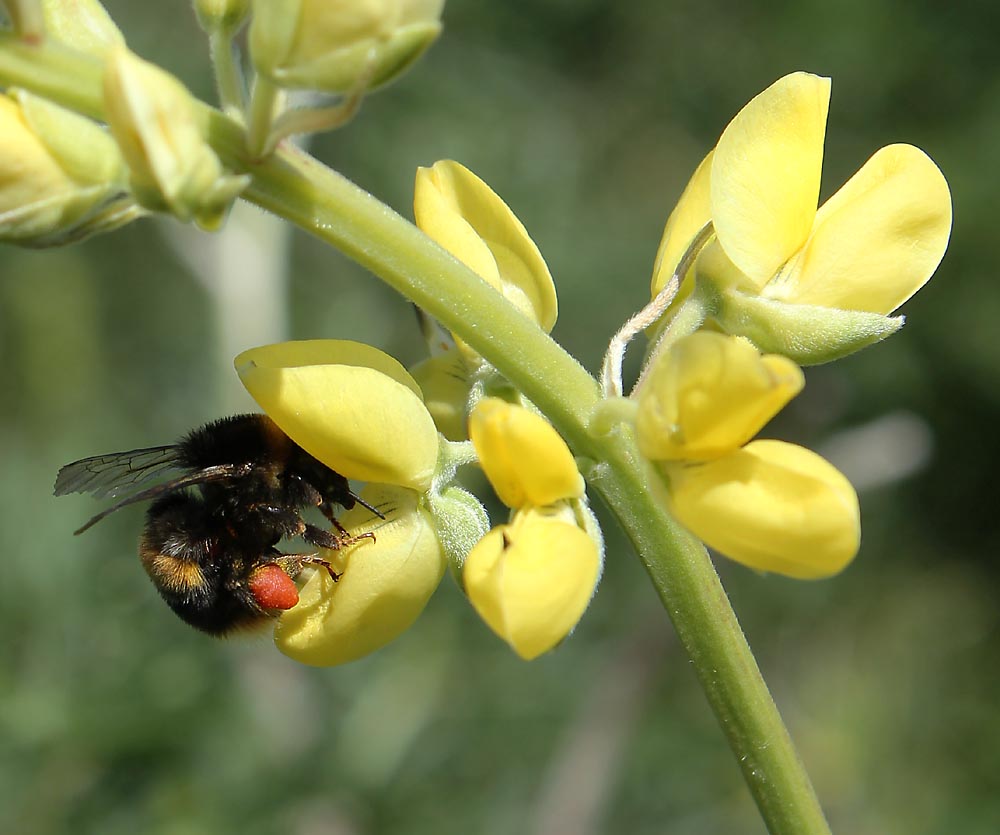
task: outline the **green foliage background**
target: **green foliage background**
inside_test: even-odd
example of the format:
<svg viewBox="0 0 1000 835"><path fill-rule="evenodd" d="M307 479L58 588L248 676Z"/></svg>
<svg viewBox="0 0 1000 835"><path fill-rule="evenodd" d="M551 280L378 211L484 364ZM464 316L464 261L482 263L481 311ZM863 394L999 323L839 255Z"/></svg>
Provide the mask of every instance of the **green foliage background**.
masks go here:
<svg viewBox="0 0 1000 835"><path fill-rule="evenodd" d="M557 652L527 665L490 635L447 579L416 627L386 651L344 668L315 670L296 665L259 640L212 642L184 626L161 604L133 554L143 511L123 510L78 540L70 532L100 507L87 497L53 500L50 487L59 465L89 454L166 442L212 417L252 407L234 384L230 349L261 342L260 317L296 336L365 339L410 363L420 358L420 339L409 305L341 256L297 231L292 237L286 314L217 304L186 261L213 244L169 221L147 221L72 248L46 252L0 250L0 554L0 831L23 835L46 833L302 833L754 833L763 831L739 773L643 571L610 523L607 575L581 627ZM719 570L836 831L861 835L1000 832L997 566L1000 521L995 498L1000 361L997 345L996 149L1000 143L999 10L987 3L882 0L745 4L722 0L611 3L594 0L453 0L446 9L444 37L410 75L368 101L354 124L311 145L317 155L409 216L414 167L448 157L464 162L504 196L542 248L558 284L561 312L554 335L593 370L611 333L647 299L649 273L663 223L690 173L741 104L786 72L805 69L834 77L823 192L828 196L879 146L905 140L930 152L952 184L956 221L949 253L931 284L904 307L909 326L882 346L808 373L808 386L774 431L874 472L912 473L861 491L865 539L858 561L840 578L813 584L760 576L720 561ZM107 2L134 50L174 71L200 95L213 95L208 64L188 5ZM879 434L842 434L889 415L901 419Z"/></svg>

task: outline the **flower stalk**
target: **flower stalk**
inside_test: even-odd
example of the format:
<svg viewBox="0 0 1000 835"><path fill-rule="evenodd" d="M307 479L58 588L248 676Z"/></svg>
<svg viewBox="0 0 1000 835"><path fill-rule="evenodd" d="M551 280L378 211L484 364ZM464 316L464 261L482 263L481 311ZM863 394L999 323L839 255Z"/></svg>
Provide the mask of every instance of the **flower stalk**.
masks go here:
<svg viewBox="0 0 1000 835"><path fill-rule="evenodd" d="M339 174L287 144L263 160L252 160L246 151L245 134L240 125L208 106L197 104L197 115L213 148L227 169L253 176L242 196L334 245L421 307L487 360L522 391L555 426L577 455L594 462L584 474L614 513L643 561L735 754L762 815L772 833L829 832L816 797L705 548L671 519L654 493L661 477L640 455L630 430L620 427L597 437L587 430L601 397L597 381L557 343L474 273L397 213ZM103 118L100 62L51 44L28 46L0 33L0 84L21 87L98 119Z"/></svg>

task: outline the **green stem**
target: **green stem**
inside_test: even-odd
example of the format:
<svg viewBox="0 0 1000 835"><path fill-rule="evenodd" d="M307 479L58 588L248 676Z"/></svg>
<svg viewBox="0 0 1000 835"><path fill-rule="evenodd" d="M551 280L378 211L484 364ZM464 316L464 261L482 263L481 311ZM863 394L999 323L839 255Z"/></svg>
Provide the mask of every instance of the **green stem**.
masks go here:
<svg viewBox="0 0 1000 835"><path fill-rule="evenodd" d="M247 131L246 146L252 158L258 159L263 157L272 150L271 128L274 121L279 103L282 98L281 91L267 79L258 74L254 80L247 117Z"/></svg>
<svg viewBox="0 0 1000 835"><path fill-rule="evenodd" d="M207 137L228 167L254 175L244 198L298 225L346 253L438 319L492 363L547 415L578 454L594 461L588 476L619 520L639 554L669 614L733 750L771 833L823 833L829 831L814 793L706 551L669 517L654 492L661 483L657 472L639 456L631 437L621 429L595 437L587 428L600 397L597 382L570 355L487 284L394 211L340 175L289 145L263 161L253 161L246 151L244 132L236 123L205 106L199 111ZM100 66L59 49L25 47L9 36L0 36L0 82L25 88L101 119Z"/></svg>
<svg viewBox="0 0 1000 835"><path fill-rule="evenodd" d="M222 108L226 114L235 118L241 117L245 107L245 96L241 71L235 59L232 34L230 30L216 29L209 34L210 53L215 74L218 93Z"/></svg>

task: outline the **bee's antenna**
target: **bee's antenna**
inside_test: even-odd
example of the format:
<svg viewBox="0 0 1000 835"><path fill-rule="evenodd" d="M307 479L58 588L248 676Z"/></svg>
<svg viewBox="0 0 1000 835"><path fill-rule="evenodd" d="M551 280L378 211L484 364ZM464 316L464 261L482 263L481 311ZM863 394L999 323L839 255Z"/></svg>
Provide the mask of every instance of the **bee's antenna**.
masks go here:
<svg viewBox="0 0 1000 835"><path fill-rule="evenodd" d="M356 503L367 509L381 519L385 520L386 516L381 512L356 494L350 491L350 495Z"/></svg>

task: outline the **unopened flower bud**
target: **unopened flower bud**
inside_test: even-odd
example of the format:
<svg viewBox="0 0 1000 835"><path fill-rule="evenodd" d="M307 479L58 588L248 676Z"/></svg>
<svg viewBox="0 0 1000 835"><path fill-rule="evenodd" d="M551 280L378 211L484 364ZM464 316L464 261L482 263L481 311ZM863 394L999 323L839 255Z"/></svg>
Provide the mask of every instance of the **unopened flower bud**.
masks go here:
<svg viewBox="0 0 1000 835"><path fill-rule="evenodd" d="M250 31L251 56L257 70L278 87L311 89L334 93L348 92L363 84L368 90L383 85L403 72L427 49L441 30L440 16L445 0L349 0L343 3L324 0L255 0Z"/></svg>
<svg viewBox="0 0 1000 835"><path fill-rule="evenodd" d="M120 212L124 202L126 169L115 143L101 127L86 118L23 91L0 97L0 240L30 246L46 246L69 242L115 224L105 222L109 213Z"/></svg>
<svg viewBox="0 0 1000 835"><path fill-rule="evenodd" d="M191 95L176 78L122 48L110 54L104 79L104 94L109 127L131 169L130 185L138 201L151 210L170 212L183 221L193 220L207 230L218 228L233 201L249 182L250 177L227 174L218 158L203 136Z"/></svg>

